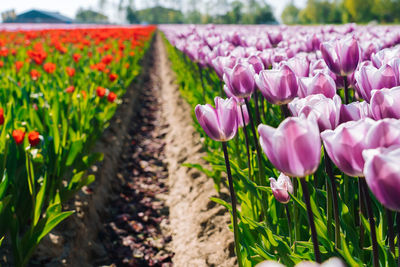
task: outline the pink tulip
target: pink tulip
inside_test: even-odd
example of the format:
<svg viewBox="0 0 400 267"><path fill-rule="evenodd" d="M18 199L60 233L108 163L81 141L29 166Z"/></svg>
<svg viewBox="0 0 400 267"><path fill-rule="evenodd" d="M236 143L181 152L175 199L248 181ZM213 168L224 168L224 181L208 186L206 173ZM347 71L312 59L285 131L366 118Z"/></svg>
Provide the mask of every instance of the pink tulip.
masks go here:
<svg viewBox="0 0 400 267"><path fill-rule="evenodd" d="M287 104L297 96L297 92L298 88L297 78L294 72L287 65L283 65L281 69L275 70L264 70L259 73L259 75L255 75L255 79L256 83L262 94L270 103L275 104Z"/></svg>
<svg viewBox="0 0 400 267"><path fill-rule="evenodd" d="M318 94L322 94L329 98L333 98L336 94L336 86L335 82L329 75L322 72L318 72L314 77L310 77L300 78L299 81L299 86L298 95L303 98L310 95Z"/></svg>
<svg viewBox="0 0 400 267"><path fill-rule="evenodd" d="M264 70L264 65L262 59L255 55L249 56L246 60L248 64L252 65L254 70L256 74L259 74L260 71Z"/></svg>
<svg viewBox="0 0 400 267"><path fill-rule="evenodd" d="M288 104L289 109L294 116L299 116L303 115L307 118L311 118L315 119L321 132L327 129L335 129L339 122L340 117L341 99L337 94L332 98L334 99L328 98L321 94L316 95L311 95L304 98L296 98Z"/></svg>
<svg viewBox="0 0 400 267"><path fill-rule="evenodd" d="M321 44L320 48L323 58L331 71L338 75L343 76L347 76L355 71L361 59L361 52L358 43L356 39L352 37L348 37L332 42L326 42Z"/></svg>
<svg viewBox="0 0 400 267"><path fill-rule="evenodd" d="M233 69L225 68L225 73L223 77L225 83L229 88L233 95L240 98L245 98L251 95L255 89L255 84L254 77L255 73L253 68L251 65L244 63L237 63Z"/></svg>
<svg viewBox="0 0 400 267"><path fill-rule="evenodd" d="M341 106L340 115L340 123L342 123L350 121L355 121L366 118L372 118L372 115L370 111L370 106L367 102L363 101L365 102L353 102L349 104L344 104Z"/></svg>
<svg viewBox="0 0 400 267"><path fill-rule="evenodd" d="M219 97L215 97L215 108L208 104L204 105L197 105L195 109L195 114L199 123L208 136L214 140L219 141L227 141L233 138L236 134L238 126L237 111L237 105L236 101L232 98L226 99L225 100Z"/></svg>
<svg viewBox="0 0 400 267"><path fill-rule="evenodd" d="M400 120L394 119L384 119L378 121L373 125L371 127L368 132L366 136L366 143L368 144L368 148L389 147L393 145L400 145Z"/></svg>
<svg viewBox="0 0 400 267"><path fill-rule="evenodd" d="M370 128L374 125L374 121L368 118L357 121L351 121L341 124L334 130L327 130L321 133L321 137L325 148L330 158L341 171L350 176L363 176L364 161L362 157L362 151L368 147L366 136Z"/></svg>
<svg viewBox="0 0 400 267"><path fill-rule="evenodd" d="M370 106L370 108L373 118L377 119L377 120L385 118L391 118L400 119L400 86L390 89L386 89L376 90L372 91L372 96Z"/></svg>
<svg viewBox="0 0 400 267"><path fill-rule="evenodd" d="M370 65L366 66L362 66L359 70L356 71L355 75L355 79L357 83L356 89L363 99L369 102L371 97L371 91L375 89L391 88L397 85L397 81L395 73L392 67L388 65L384 65L378 69Z"/></svg>
<svg viewBox="0 0 400 267"><path fill-rule="evenodd" d="M278 177L277 181L275 178L269 178L271 190L276 200L284 204L288 203L290 199L290 194L293 194L293 188L292 183L290 178L282 173Z"/></svg>
<svg viewBox="0 0 400 267"><path fill-rule="evenodd" d="M304 177L315 172L319 164L320 160L321 144L318 127L315 121L296 117L289 117L282 122L276 129L270 126L261 124L258 127L258 131L260 135L260 143L263 150L273 165L280 171L289 176L296 177Z"/></svg>
<svg viewBox="0 0 400 267"><path fill-rule="evenodd" d="M386 207L395 211L400 212L400 146L396 145L388 148L381 148L364 150L362 154L365 161L364 173L366 181L370 189L377 199Z"/></svg>
<svg viewBox="0 0 400 267"><path fill-rule="evenodd" d="M237 60L236 57L230 56L225 57L219 56L212 60L212 65L213 67L220 79L222 79L222 78L224 74L224 69L227 68L233 68L235 65Z"/></svg>
<svg viewBox="0 0 400 267"><path fill-rule="evenodd" d="M285 63L294 71L297 77L308 77L309 75L309 64L308 60L304 57L305 58L297 57L293 57L284 62Z"/></svg>

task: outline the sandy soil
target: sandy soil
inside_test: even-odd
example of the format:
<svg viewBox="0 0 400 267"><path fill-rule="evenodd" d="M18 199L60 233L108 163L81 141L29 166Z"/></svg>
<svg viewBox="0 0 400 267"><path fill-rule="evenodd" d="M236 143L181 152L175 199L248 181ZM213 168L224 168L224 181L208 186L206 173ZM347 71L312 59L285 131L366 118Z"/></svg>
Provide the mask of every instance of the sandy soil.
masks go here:
<svg viewBox="0 0 400 267"><path fill-rule="evenodd" d="M170 209L170 220L172 231L172 249L175 254L173 260L174 266L217 266L226 267L235 265L233 242L233 235L228 228L230 218L224 207L215 204L209 198L217 195L214 186L213 180L197 170L185 168L181 165L185 162L206 164L202 157L206 156L201 151L202 147L199 136L192 125L193 121L191 117L190 106L181 97L175 81L174 74L170 67L165 48L159 35L156 39L155 52L158 63L156 71L160 80L162 93L164 116L170 127L166 137L166 158L168 162L170 192L167 203Z"/></svg>
<svg viewBox="0 0 400 267"><path fill-rule="evenodd" d="M120 242L116 240L111 240L106 230L113 221L112 216L116 215L112 205L116 206L127 185L125 177L126 173L122 172L120 166L128 166L130 159L125 152L132 147L130 127L142 105L139 95L150 85L158 98L159 110L157 114L158 126L156 132L150 133L148 142L153 142L152 136L157 136L157 142L162 143L162 160L163 170L168 176L165 182L168 190L156 190L155 201L161 201L160 209L169 209L169 218L162 218L170 223L158 228L164 237L172 236L172 241L162 243L160 250L174 253L172 264L178 267L194 266L198 267L209 266L227 267L235 266L233 235L228 228L230 221L229 215L223 207L213 202L208 198L218 196L214 188L213 180L196 170L183 167L182 162L205 164L200 139L193 126L189 105L181 97L161 38L158 33L150 50L143 63L143 71L123 99L124 103L120 106L113 121L96 147L97 151L105 152L105 159L101 164L94 166L92 171L96 174L96 182L91 185L89 189L83 190L66 209L76 209L77 213L61 225L42 242L31 265L50 266L101 266L116 255L110 255L110 242ZM149 262L136 265L127 259L121 265L134 266L163 266ZM131 197L141 203L142 200ZM163 217L166 213L159 212ZM128 205L135 206L135 202Z"/></svg>

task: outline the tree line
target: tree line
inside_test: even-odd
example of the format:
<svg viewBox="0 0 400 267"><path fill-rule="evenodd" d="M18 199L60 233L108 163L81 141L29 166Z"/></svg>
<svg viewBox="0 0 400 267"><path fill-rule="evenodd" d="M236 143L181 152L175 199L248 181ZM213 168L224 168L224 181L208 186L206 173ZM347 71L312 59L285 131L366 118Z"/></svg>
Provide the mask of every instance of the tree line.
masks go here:
<svg viewBox="0 0 400 267"><path fill-rule="evenodd" d="M292 0L284 9L281 15L282 22L286 24L327 24L325 23L336 24L353 22L360 23L368 23L372 21L375 21L379 23L400 23L400 0L308 0L306 6L302 8L297 7Z"/></svg>

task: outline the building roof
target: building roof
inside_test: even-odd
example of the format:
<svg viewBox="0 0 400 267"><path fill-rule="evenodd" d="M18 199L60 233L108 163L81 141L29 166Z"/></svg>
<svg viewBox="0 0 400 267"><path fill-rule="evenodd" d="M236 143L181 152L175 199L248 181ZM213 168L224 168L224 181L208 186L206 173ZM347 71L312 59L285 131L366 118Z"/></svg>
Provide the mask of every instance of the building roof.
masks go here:
<svg viewBox="0 0 400 267"><path fill-rule="evenodd" d="M55 20L61 23L72 23L73 19L70 18L65 16L58 12L54 12L42 10L33 9L28 11L27 11L16 16L16 22L20 21L20 22L37 18L42 18L47 17L47 18Z"/></svg>

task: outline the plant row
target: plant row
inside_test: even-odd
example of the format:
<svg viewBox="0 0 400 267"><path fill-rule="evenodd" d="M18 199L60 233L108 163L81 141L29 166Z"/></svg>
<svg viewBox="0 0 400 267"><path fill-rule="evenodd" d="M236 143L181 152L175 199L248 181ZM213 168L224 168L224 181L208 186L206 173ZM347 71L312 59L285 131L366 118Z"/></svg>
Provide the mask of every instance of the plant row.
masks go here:
<svg viewBox="0 0 400 267"><path fill-rule="evenodd" d="M197 164L185 164L201 170L214 179L217 191L223 183L230 191L230 203L214 198L215 202L222 204L231 212L236 254L239 266L277 266L281 264L288 266L312 266L328 260L323 266L395 266L399 256L400 234L400 159L400 113L398 108L400 103L400 37L397 26L358 26L354 25L305 27L295 26L166 26L160 28L165 34L169 54L182 94L192 106L195 126L201 135L212 170Z"/></svg>
<svg viewBox="0 0 400 267"><path fill-rule="evenodd" d="M100 153L91 153L93 146L107 127L123 95L130 84L140 71L140 60L147 50L154 27L118 27L98 28L24 30L0 32L0 172L0 238L12 246L14 266L25 266L42 238L61 222L71 215L74 211L64 211L63 205L80 190L94 181L95 177L87 173L88 168L104 156Z"/></svg>

